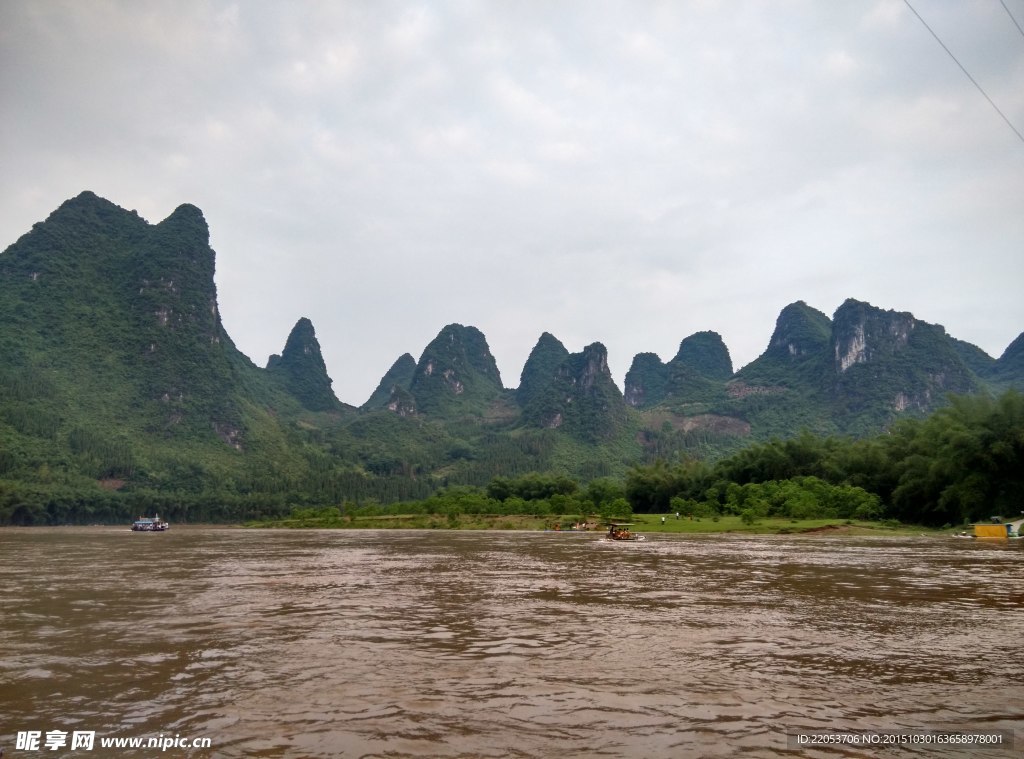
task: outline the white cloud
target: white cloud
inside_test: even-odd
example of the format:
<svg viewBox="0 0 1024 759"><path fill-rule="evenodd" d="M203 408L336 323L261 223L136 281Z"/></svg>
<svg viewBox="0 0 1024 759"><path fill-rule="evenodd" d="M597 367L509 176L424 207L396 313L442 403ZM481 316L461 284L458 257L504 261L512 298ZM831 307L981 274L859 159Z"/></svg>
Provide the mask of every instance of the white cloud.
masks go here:
<svg viewBox="0 0 1024 759"><path fill-rule="evenodd" d="M834 50L827 55L824 61L824 68L830 74L837 77L848 77L858 72L861 68L861 63L845 50Z"/></svg>

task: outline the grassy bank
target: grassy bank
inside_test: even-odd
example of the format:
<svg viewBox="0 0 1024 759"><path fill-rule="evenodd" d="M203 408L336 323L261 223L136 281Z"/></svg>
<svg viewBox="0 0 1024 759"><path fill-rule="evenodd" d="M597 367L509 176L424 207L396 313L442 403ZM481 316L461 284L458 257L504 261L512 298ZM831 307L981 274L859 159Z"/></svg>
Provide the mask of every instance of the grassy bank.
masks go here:
<svg viewBox="0 0 1024 759"><path fill-rule="evenodd" d="M658 533L679 534L712 534L735 533L749 534L858 535L930 535L943 534L948 531L889 522L830 519L807 519L763 518L747 524L738 516L723 516L715 518L676 518L674 514L642 514L631 517L634 531L650 534ZM558 529L571 530L575 520L572 516L555 517L478 515L414 515L379 516L307 516L248 523L246 527L259 528L329 529L445 529L468 530L519 530L534 531ZM595 532L604 531L600 521L593 517L590 522Z"/></svg>
<svg viewBox="0 0 1024 759"><path fill-rule="evenodd" d="M675 514L659 515L634 515L635 531L686 534L742 533L751 534L839 534L862 535L903 535L942 534L949 530L940 530L890 521L847 520L836 518L812 519L760 518L751 523L745 523L740 516L722 516L715 518L676 519Z"/></svg>

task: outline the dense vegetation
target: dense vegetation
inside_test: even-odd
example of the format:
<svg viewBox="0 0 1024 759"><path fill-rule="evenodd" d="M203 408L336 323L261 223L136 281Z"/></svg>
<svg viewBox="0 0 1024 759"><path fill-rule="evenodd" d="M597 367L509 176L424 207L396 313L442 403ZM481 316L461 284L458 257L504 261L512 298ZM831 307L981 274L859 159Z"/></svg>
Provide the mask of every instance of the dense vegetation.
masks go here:
<svg viewBox="0 0 1024 759"><path fill-rule="evenodd" d="M671 467L662 462L633 469L627 480L627 497L636 510L652 512L677 511L705 514L749 512L756 516L887 518L932 525L953 524L999 515L1017 515L1024 507L1024 396L1011 390L996 400L985 396L959 396L927 419L905 419L887 433L870 439L819 437L806 433L794 438L753 445L713 465L691 460Z"/></svg>
<svg viewBox="0 0 1024 759"><path fill-rule="evenodd" d="M670 465L662 460L632 469L624 482L595 479L585 490L566 478L543 478L535 475L517 480L498 478L469 497L464 489L435 495L427 502L440 513L462 510L469 504L488 513L506 513L510 501L517 513L623 515L623 496L632 511L643 513L680 513L693 516L740 515L753 519L761 517L871 519L890 519L936 526L985 519L993 515L1017 515L1024 506L1024 395L1011 391L996 399L980 396L953 398L950 405L924 420L906 420L886 434L869 439L823 438L806 433L792 439L755 444L713 465L693 459Z"/></svg>
<svg viewBox="0 0 1024 759"><path fill-rule="evenodd" d="M465 514L624 517L632 513L679 513L700 518L735 514L749 521L762 517L868 519L890 519L936 526L1017 514L1024 503L1024 395L1010 390L998 399L981 396L952 398L950 405L924 420L907 419L887 434L868 439L820 437L806 433L791 439L754 444L713 464L695 459L634 466L625 478L599 477L584 483L564 475L535 473L493 477L486 486L450 485L435 492L396 491L386 504L375 498L341 497L340 492L359 484L338 482L334 498L325 490L252 493L78 491L62 486L22 485L0 480L0 524L52 524L126 520L130 515L155 510L173 521L237 521L315 512L327 506L339 515L428 514L453 518ZM96 467L120 461L121 473L132 465L130 452L78 434L74 446Z"/></svg>

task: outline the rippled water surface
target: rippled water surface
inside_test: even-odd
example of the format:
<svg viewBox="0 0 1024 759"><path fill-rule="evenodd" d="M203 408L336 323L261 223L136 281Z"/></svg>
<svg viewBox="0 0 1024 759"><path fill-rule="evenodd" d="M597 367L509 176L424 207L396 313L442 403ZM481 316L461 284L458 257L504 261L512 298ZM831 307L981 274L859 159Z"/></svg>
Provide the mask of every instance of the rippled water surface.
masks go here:
<svg viewBox="0 0 1024 759"><path fill-rule="evenodd" d="M1017 730L1014 748L907 747L884 755L1013 756L1024 750L1024 546L931 538L883 539L804 537L660 537L636 544L609 543L594 534L418 531L258 531L178 527L160 535L108 528L0 529L0 744L8 756L103 756L103 750L19 752L14 745L17 730L90 730L99 736L174 735L211 738L211 751L111 752L110 756L345 757L540 757L877 756L877 750L796 748L786 735L800 730Z"/></svg>

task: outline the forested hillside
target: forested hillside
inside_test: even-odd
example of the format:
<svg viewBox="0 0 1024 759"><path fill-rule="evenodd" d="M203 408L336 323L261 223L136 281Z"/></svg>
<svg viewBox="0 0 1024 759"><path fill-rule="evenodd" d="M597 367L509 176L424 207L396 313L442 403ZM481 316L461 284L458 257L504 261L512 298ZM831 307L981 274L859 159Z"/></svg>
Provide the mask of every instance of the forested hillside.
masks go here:
<svg viewBox="0 0 1024 759"><path fill-rule="evenodd" d="M485 487L453 486L439 490L426 499L388 505L342 504L338 507L294 510L288 522L313 526L346 526L346 520L385 517L446 516L450 524L460 524L464 518L528 515L571 524L594 519L628 519L638 513L673 514L693 520L738 516L745 525L766 518L790 520L825 519L882 521L889 527L903 523L945 528L996 517L1012 519L1024 512L1024 396L1011 390L998 399L982 396L953 398L952 404L924 420L909 419L901 422L890 432L868 439L824 438L805 433L793 438L752 445L714 463L695 459L634 466L624 478L597 478L585 483L564 476L532 473L516 477L495 477Z"/></svg>
<svg viewBox="0 0 1024 759"><path fill-rule="evenodd" d="M763 356L735 373L727 346L714 331L682 338L677 355L667 362L648 352L635 356L622 391L611 378L605 346L596 342L575 352L549 333L541 335L514 388L506 387L484 334L470 325L445 324L417 359L407 353L382 370L381 384L360 409L339 402L333 391L313 323L300 315L279 354L261 369L237 350L220 322L208 228L200 210L185 204L158 225L87 192L72 198L0 254L0 523L112 522L155 509L175 520L229 520L284 513L296 506L394 502L427 497L448 487L486 488L498 478L564 477L583 488L592 481L639 482L643 471L716 471L727 463L805 441L870 459L884 440L911 446L908 430L944 419L951 393L961 397L946 414L968 402L988 403L1008 389L1024 387L1024 340L1018 338L998 360L914 317L850 299L830 318L800 302L784 307ZM909 514L935 500L928 513L952 515L981 508L979 497L1001 506L1015 490L985 492L976 482L948 493L895 448L887 447L886 460L906 460L906 471L881 468L871 475L893 485L872 485L883 508ZM789 474L856 486L868 475L844 460L843 477L803 471ZM687 486L672 496L709 504L710 491ZM1018 396L1010 394L998 401L1011 430ZM760 484L733 472L722 480L743 487ZM634 508L650 508L639 491L629 491Z"/></svg>

